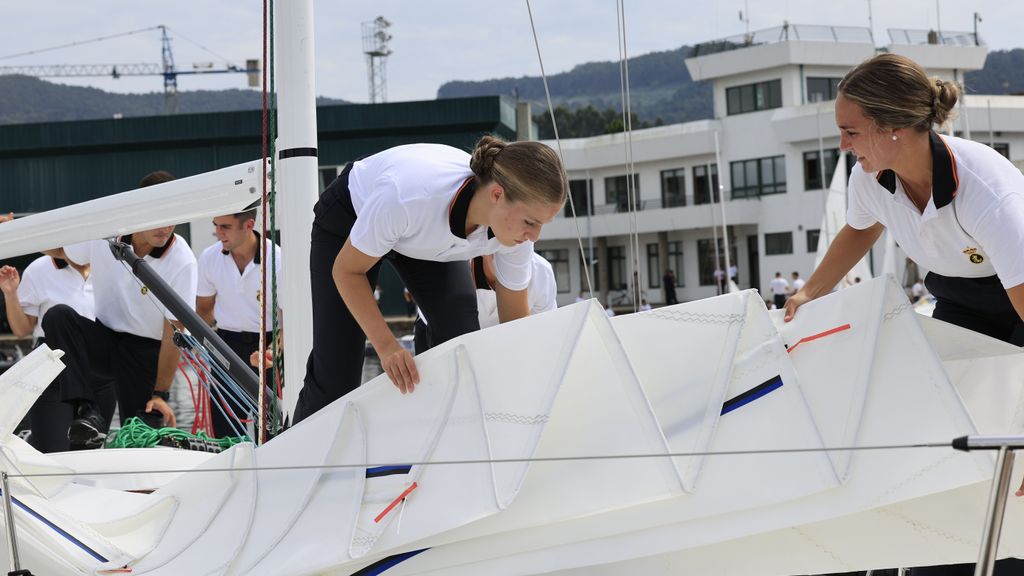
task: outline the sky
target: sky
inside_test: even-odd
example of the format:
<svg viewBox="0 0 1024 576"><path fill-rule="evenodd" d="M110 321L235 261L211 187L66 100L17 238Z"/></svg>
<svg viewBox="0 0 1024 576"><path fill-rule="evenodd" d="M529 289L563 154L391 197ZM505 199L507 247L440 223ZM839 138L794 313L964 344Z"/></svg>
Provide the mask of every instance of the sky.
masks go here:
<svg viewBox="0 0 1024 576"><path fill-rule="evenodd" d="M427 100L435 98L439 86L448 80L470 80L539 75L540 68L525 0L314 0L317 94L357 102L369 102L366 58L363 54L361 24L382 15L391 22L391 55L386 62L387 101ZM36 0L29 2L3 2L4 17L0 23L0 65L160 63L160 32L147 31L102 42L17 57L6 56L162 25L169 27L177 68L191 69L194 63L212 63L217 67L262 56L262 1L252 0ZM1024 20L1024 0L625 0L626 49L630 56L742 34L748 25L738 17L742 11L749 19L750 31L775 27L783 23L869 27L869 7L876 45L888 44L886 29L972 31L975 12L980 13L979 34L991 50L1024 47L1018 28ZM618 60L616 2L609 0L530 0L545 70L549 76L588 62ZM133 78L59 78L50 81L132 93L162 91L160 76ZM178 77L179 91L247 87L243 74Z"/></svg>

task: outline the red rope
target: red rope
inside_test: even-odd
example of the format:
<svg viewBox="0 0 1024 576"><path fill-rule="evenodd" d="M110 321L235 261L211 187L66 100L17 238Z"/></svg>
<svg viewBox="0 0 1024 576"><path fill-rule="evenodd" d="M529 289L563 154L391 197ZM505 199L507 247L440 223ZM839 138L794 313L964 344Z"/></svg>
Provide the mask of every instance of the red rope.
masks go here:
<svg viewBox="0 0 1024 576"><path fill-rule="evenodd" d="M375 523L378 523L414 490L419 486L415 481L404 491L377 516L374 520Z"/></svg>
<svg viewBox="0 0 1024 576"><path fill-rule="evenodd" d="M851 324L847 324L810 336L805 337L796 342L794 345L788 348L788 353L792 353L800 344L822 338L851 328Z"/></svg>
<svg viewBox="0 0 1024 576"><path fill-rule="evenodd" d="M260 322L261 330L259 341L265 344L266 324L266 286L265 282L266 250L267 208L267 156L268 122L267 76L268 60L268 0L263 0L263 39L262 100L262 135L261 139L262 153L262 179L261 183L262 195L261 201L262 211L262 225L261 246L257 248L262 252L261 271L261 317ZM260 387L257 396L260 406L259 410L261 415L265 412L262 400L265 376L265 371L261 370L259 377ZM258 427L257 438L260 445L264 443L264 423L261 417ZM262 357L263 353L262 347L259 352ZM260 367L264 364L261 360Z"/></svg>

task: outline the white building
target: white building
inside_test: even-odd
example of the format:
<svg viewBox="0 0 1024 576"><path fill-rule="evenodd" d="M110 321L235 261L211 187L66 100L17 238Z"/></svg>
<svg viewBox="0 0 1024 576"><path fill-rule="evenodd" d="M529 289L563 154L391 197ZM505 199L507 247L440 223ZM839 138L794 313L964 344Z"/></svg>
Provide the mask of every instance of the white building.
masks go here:
<svg viewBox="0 0 1024 576"><path fill-rule="evenodd" d="M834 123L835 86L849 69L881 50L906 55L921 64L930 74L962 83L965 72L982 68L988 51L968 33L890 30L891 44L877 49L869 29L791 25L704 44L686 64L694 80L712 82L714 119L633 131L631 152L639 194L638 211L629 213L627 190L627 135L619 134L567 140L560 142L579 218L560 217L545 227L536 249L556 266L560 304L570 303L584 289L580 243L594 254L595 295L607 303L608 291L624 288L638 270L645 299L653 303L663 303L662 273L674 269L680 302L716 295L714 236L721 243L722 205L709 202L710 191L718 186L715 141L719 139L722 192L731 262L738 267L738 286L767 291L768 281L778 271L788 278L796 270L806 279L812 271L827 187L838 155L839 135ZM1014 161L1024 160L1024 96L988 96L972 94L962 99L959 116L951 126L957 134L990 143ZM909 286L917 272L904 270L905 256L897 255L897 272ZM881 246L872 253L875 273L881 271ZM631 248L630 236L639 237L638 247ZM824 179L818 149L824 150Z"/></svg>

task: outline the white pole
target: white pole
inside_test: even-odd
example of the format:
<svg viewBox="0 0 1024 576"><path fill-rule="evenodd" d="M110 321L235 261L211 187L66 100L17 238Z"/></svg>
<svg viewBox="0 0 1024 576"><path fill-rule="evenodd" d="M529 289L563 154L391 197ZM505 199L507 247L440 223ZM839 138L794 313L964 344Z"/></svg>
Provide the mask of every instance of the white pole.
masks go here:
<svg viewBox="0 0 1024 576"><path fill-rule="evenodd" d="M717 233L717 224L715 212L715 201L714 197L717 191L713 185L710 164L705 166L708 188L713 236L713 246L715 258L714 263L714 271L720 270L722 266ZM728 270L722 270L723 276L720 283L719 279L715 276L716 292L722 293L727 285L725 278ZM719 183L721 176L719 173ZM717 171L717 162L715 165Z"/></svg>
<svg viewBox="0 0 1024 576"><path fill-rule="evenodd" d="M279 198L278 211L281 220L283 284L288 284L281 292L284 321L284 336L285 372L288 382L285 388L283 407L287 414L292 413L302 385L307 357L312 347L312 317L309 272L311 218L318 193L317 129L316 124L314 53L314 13L312 0L292 0L275 4L276 50L275 73L278 92L278 130L276 167Z"/></svg>
<svg viewBox="0 0 1024 576"><path fill-rule="evenodd" d="M731 268L728 233L725 208L724 187L722 183L722 170L719 139L719 133L717 129L714 134L715 144L716 164L719 177L719 185L720 199L719 204L721 209L721 213L723 233L723 242L725 262L725 280L726 292L731 286L731 277L729 272Z"/></svg>
<svg viewBox="0 0 1024 576"><path fill-rule="evenodd" d="M989 132L989 146L994 149L994 129L992 119L991 100L990 97L987 101L987 116Z"/></svg>

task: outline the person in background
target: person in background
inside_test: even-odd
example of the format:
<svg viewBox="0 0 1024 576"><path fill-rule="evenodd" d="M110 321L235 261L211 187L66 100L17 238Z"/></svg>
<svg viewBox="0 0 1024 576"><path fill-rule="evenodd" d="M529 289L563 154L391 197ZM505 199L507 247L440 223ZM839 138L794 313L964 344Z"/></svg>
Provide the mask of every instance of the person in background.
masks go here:
<svg viewBox="0 0 1024 576"><path fill-rule="evenodd" d="M469 262L476 289L478 316L480 329L488 328L499 324L496 293L497 280L493 255L477 256ZM527 287L530 315L537 314L557 308L557 288L553 269L550 263L537 253L532 253L532 273L530 283ZM428 323L421 314L417 318L414 328L415 353L419 354L435 345Z"/></svg>
<svg viewBox="0 0 1024 576"><path fill-rule="evenodd" d="M921 66L903 55L880 54L853 68L840 83L834 109L842 150L852 152L858 161L849 178L847 222L802 290L786 302L786 320L790 320L802 304L828 293L868 251L886 229L911 260L930 271L924 281L929 292L937 298L933 317L1019 346L1024 345L1024 215L1024 174L1004 157L984 144L951 136L942 136L933 129L948 122L961 93L956 83L928 77ZM913 568L914 575L974 573L971 566ZM1010 559L997 562L996 573L1024 574L1024 561ZM1016 496L1024 496L1023 484Z"/></svg>
<svg viewBox="0 0 1024 576"><path fill-rule="evenodd" d="M93 290L89 266L69 263L64 256L63 249L44 250L44 255L32 261L21 276L13 266L0 266L0 289L4 296L7 317L14 334L19 337L33 336L33 348L46 343L41 320L50 309L59 304L68 305L82 316L91 320L95 318ZM59 385L52 381L29 410L30 444L43 453L67 451L72 448L67 433L74 415L71 405L61 402ZM113 414L116 399L112 383L108 381L93 382L100 413L108 423ZM100 431L105 434L108 430L104 428Z"/></svg>
<svg viewBox="0 0 1024 576"><path fill-rule="evenodd" d="M198 274L196 311L210 326L215 327L219 337L242 359L248 359L259 349L262 326L273 329L273 314L281 312L272 309L271 301L267 301L267 319L263 321L262 295L264 286L271 287L273 270L270 265L271 255L276 265L277 276L283 280L281 250L271 239L263 239L255 229L256 209L240 213L220 216L213 218L214 233L218 242L205 249L198 260ZM215 437L237 436L240 425L232 420L245 418L244 409L227 394L210 410ZM272 329L264 335L265 346L269 346L273 336ZM264 274L260 274L264 256L268 259Z"/></svg>
<svg viewBox="0 0 1024 576"><path fill-rule="evenodd" d="M678 303L676 292L676 277L672 269L667 269L662 278L665 295L665 301L666 305L672 305Z"/></svg>
<svg viewBox="0 0 1024 576"><path fill-rule="evenodd" d="M926 295L927 292L923 283L919 277L912 286L911 289L911 293L912 301L916 302Z"/></svg>
<svg viewBox="0 0 1024 576"><path fill-rule="evenodd" d="M791 289L793 294L802 289L805 284L805 280L801 278L799 272L793 270L792 275Z"/></svg>
<svg viewBox="0 0 1024 576"><path fill-rule="evenodd" d="M467 261L479 255L495 254L497 307L502 323L529 315L527 289L531 275L530 255L543 225L551 221L563 207L569 184L557 154L544 143L525 141L507 143L490 135L480 138L472 154L445 145L417 144L395 147L349 164L321 196L316 206L311 241L310 265L313 309L313 346L293 420L298 422L360 385L365 341L370 340L387 375L402 393L412 392L420 377L412 354L401 346L388 327L373 296L382 259L387 257L423 312L437 344L479 328L474 287Z"/></svg>
<svg viewBox="0 0 1024 576"><path fill-rule="evenodd" d="M76 417L67 431L72 444L94 445L102 441L102 430L109 425L98 408L93 382L102 378L113 378L121 422L145 412L158 412L167 425L176 426L175 414L167 403L180 352L172 341L172 322L179 324L175 317L150 295L148 288L114 257L106 240L95 240L64 247L68 262L91 265L94 288L96 321L90 320L64 304L53 306L41 320L48 345L65 351L64 361L67 367L58 377L61 400L73 405ZM172 225L122 236L118 240L131 246L136 255L145 260L156 274L160 275L187 305L194 307L197 276L195 257L184 239L175 234ZM149 174L140 183L140 187L160 184L175 179L169 173L160 171Z"/></svg>
<svg viewBox="0 0 1024 576"><path fill-rule="evenodd" d="M790 290L790 286L787 280L783 278L781 272L777 271L774 277L770 282L769 285L773 298L773 308L777 309L781 309L784 307L788 294Z"/></svg>
<svg viewBox="0 0 1024 576"><path fill-rule="evenodd" d="M0 214L0 223L6 222L14 219L14 215L13 212L11 212L7 214Z"/></svg>

